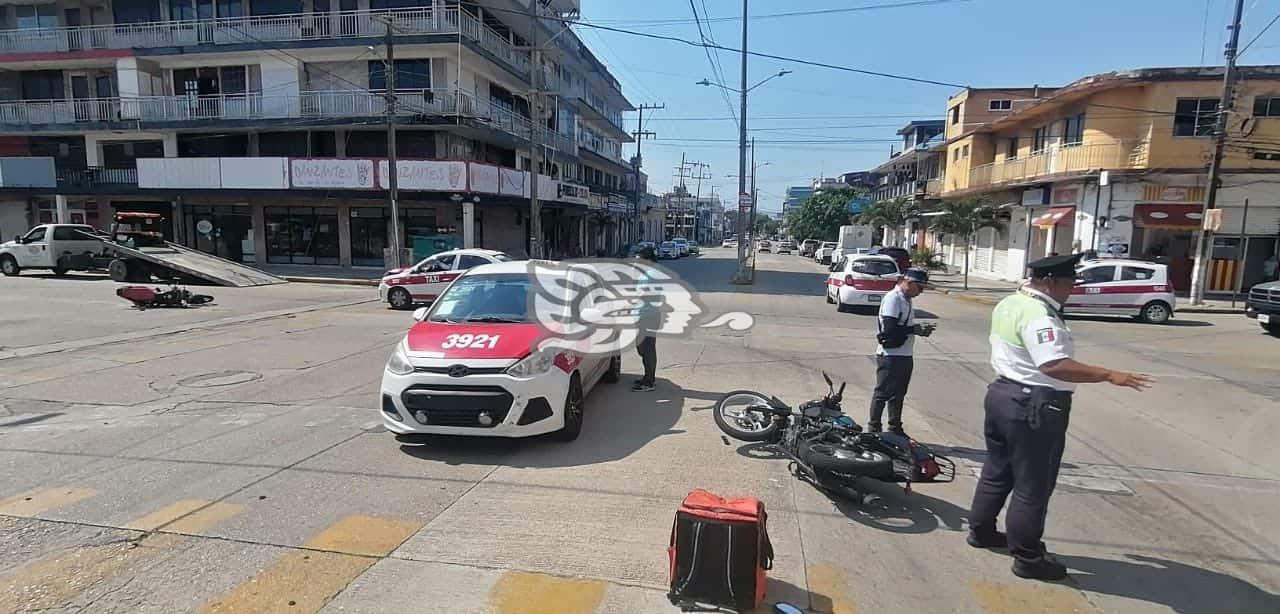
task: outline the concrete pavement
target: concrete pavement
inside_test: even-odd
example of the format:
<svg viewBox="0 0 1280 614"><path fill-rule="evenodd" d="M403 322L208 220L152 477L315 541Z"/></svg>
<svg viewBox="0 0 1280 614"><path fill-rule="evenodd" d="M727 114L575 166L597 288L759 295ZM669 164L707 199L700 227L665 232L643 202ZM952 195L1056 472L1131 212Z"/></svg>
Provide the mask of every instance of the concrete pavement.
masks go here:
<svg viewBox="0 0 1280 614"><path fill-rule="evenodd" d="M747 333L704 329L690 339L659 344L659 389L647 394L605 385L590 393L584 435L574 443L453 439L401 442L381 430L374 401L383 361L409 323L408 315L363 301L372 290L291 284L273 294L254 289L213 289L225 311L135 312L95 281L3 279L0 307L22 324L0 324L0 346L29 351L0 361L0 611L203 612L665 612L665 550L673 509L694 486L766 501L777 558L769 598L788 599L814 612L1280 612L1280 536L1272 529L1280 506L1280 453L1269 436L1280 428L1280 375L1274 341L1241 316L1197 315L1157 328L1123 320L1073 319L1081 359L1155 374L1158 387L1141 394L1098 385L1082 387L1046 540L1076 572L1060 585L1026 582L1009 575L1006 555L972 550L962 541L974 469L981 461L981 398L988 376L986 340L989 307L934 293L918 300L923 316L936 317L941 328L921 346L908 404L908 428L917 439L942 447L962 464L956 484L877 489L882 498L863 509L830 499L790 477L783 462L721 437L708 411L718 396L735 388L759 389L793 402L822 394L821 369L848 383L845 410L862 421L873 378L874 320L866 314L839 314L821 298L824 270L798 257L761 254L754 286L732 286L729 250L712 249L701 258L667 263L696 285L711 310L752 312L757 325ZM44 343L65 344L58 353L33 352ZM629 354L623 369L635 374L639 361ZM180 325L187 332L146 335Z"/></svg>

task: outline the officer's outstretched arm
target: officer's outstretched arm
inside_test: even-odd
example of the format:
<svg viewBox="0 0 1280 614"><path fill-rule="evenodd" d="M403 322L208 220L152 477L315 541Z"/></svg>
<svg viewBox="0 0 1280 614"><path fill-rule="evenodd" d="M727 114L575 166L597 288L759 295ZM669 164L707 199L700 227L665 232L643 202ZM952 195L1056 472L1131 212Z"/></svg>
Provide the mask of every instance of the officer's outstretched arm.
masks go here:
<svg viewBox="0 0 1280 614"><path fill-rule="evenodd" d="M1149 387L1152 379L1146 375L1117 371L1103 367L1090 365L1068 358L1064 358L1042 364L1037 368L1044 374L1062 381L1077 383L1094 383L1106 381L1114 385L1128 387L1138 391Z"/></svg>

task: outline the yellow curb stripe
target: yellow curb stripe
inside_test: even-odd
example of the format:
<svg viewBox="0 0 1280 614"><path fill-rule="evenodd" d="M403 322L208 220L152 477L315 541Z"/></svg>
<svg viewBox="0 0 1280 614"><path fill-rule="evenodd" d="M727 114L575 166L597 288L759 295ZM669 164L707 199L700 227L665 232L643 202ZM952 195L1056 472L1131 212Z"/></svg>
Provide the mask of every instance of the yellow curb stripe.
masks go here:
<svg viewBox="0 0 1280 614"><path fill-rule="evenodd" d="M330 552L294 551L279 558L270 565L222 596L206 604L200 611L206 613L285 613L296 614L317 611L378 560L391 552L423 525L419 522L363 516L351 516L338 521L307 541L306 547Z"/></svg>
<svg viewBox="0 0 1280 614"><path fill-rule="evenodd" d="M80 594L127 569L147 560L173 550L190 538L172 535L155 535L138 542L125 542L75 548L61 553L54 557L36 561L23 566L0 582L0 612L25 612L59 608L67 605Z"/></svg>
<svg viewBox="0 0 1280 614"><path fill-rule="evenodd" d="M853 598L851 588L851 583L846 572L841 568L825 564L812 564L807 567L807 578L813 611L832 614L854 614L858 611Z"/></svg>
<svg viewBox="0 0 1280 614"><path fill-rule="evenodd" d="M243 510L243 506L224 502L213 503L209 501L196 499L179 500L163 508L125 524L123 528L145 531L152 531L163 528L166 532L196 534L238 514Z"/></svg>
<svg viewBox="0 0 1280 614"><path fill-rule="evenodd" d="M511 571L504 574L492 589L490 600L493 614L593 614L604 599L607 587L604 581L567 578L532 573Z"/></svg>
<svg viewBox="0 0 1280 614"><path fill-rule="evenodd" d="M97 494L95 490L84 488L53 488L51 489L37 490L0 500L0 515L31 517L44 512L66 506L92 497Z"/></svg>
<svg viewBox="0 0 1280 614"><path fill-rule="evenodd" d="M1004 583L980 581L971 583L970 587L984 611L990 614L1094 614L1098 612L1083 596L1079 591L1056 586L1028 583Z"/></svg>

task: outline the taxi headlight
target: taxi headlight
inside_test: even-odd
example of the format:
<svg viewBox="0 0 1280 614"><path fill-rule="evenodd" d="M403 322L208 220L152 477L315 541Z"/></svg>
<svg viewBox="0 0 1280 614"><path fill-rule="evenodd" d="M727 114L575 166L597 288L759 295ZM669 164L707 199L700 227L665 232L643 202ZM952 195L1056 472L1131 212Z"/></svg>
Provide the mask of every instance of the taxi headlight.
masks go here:
<svg viewBox="0 0 1280 614"><path fill-rule="evenodd" d="M397 345L396 349L389 358L385 367L388 372L398 375L406 375L414 372L414 368L409 362L401 345Z"/></svg>
<svg viewBox="0 0 1280 614"><path fill-rule="evenodd" d="M507 369L507 374L516 377L527 377L544 374L550 370L553 365L555 356L553 352L539 351L535 351L528 356L522 359Z"/></svg>

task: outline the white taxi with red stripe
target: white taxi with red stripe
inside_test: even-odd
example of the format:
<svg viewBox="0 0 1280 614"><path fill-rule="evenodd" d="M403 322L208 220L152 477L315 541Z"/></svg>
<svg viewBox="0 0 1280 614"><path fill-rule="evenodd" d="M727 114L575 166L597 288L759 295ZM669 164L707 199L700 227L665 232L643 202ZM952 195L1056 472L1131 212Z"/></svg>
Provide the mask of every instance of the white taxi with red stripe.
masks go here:
<svg viewBox="0 0 1280 614"><path fill-rule="evenodd" d="M429 257L411 267L386 271L379 285L380 299L396 309L409 309L418 304L432 301L456 278L467 270L482 265L513 260L506 253L483 249L460 249L443 252Z"/></svg>
<svg viewBox="0 0 1280 614"><path fill-rule="evenodd" d="M826 285L827 302L836 304L838 309L842 311L847 307L864 306L878 306L884 295L892 289L902 274L897 263L892 257L879 255L848 255L833 264Z"/></svg>
<svg viewBox="0 0 1280 614"><path fill-rule="evenodd" d="M1152 323L1164 323L1173 317L1176 305L1173 287L1169 284L1167 266L1163 264L1138 260L1120 259L1099 259L1082 262L1077 269L1075 286L1070 297L1064 305L1064 312L1071 314L1119 315L1130 316Z"/></svg>
<svg viewBox="0 0 1280 614"><path fill-rule="evenodd" d="M429 308L419 309L414 315L418 321L396 347L385 368L381 384L381 408L384 426L393 433L520 437L554 433L563 440L575 439L583 426L585 397L598 382L616 382L620 376L621 360L618 355L583 354L558 348L540 349L542 342L553 335L530 312L528 298L535 288L526 262L507 262L478 267L462 273Z"/></svg>

